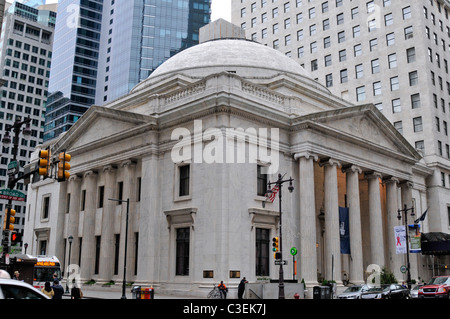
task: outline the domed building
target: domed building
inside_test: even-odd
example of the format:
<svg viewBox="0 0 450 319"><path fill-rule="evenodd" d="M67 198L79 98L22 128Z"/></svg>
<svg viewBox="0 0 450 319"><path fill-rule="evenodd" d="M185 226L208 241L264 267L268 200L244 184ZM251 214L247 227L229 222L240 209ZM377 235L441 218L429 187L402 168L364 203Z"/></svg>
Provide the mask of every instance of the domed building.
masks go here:
<svg viewBox="0 0 450 319"><path fill-rule="evenodd" d="M39 147L34 154L36 160L39 149L50 147L53 155L65 150L72 155L70 178L61 184L51 179L36 181L31 185L27 201L29 209L24 241L32 254L54 254L65 264L77 264L82 282L92 279L99 283L122 280L126 244L126 279L136 284L151 285L157 290L203 297L221 280L230 288L231 297L235 296L238 283L244 276L251 284L278 278L280 265L275 265L271 238L279 237L284 261L284 278L304 280L309 291L323 279L335 280L339 288L347 282L361 283L366 280L368 267L374 264L391 269L399 280L403 275L398 270L404 263L404 255L396 255L393 227L401 224L397 219L397 210L406 204L421 213L427 206L425 179L430 172L421 162L421 156L397 131L373 105L353 105L333 95L290 58L273 49L245 39L239 29L221 19L201 29L205 41L170 58L127 95L102 107L94 106L62 137ZM412 256L411 267L413 278L421 276L420 256ZM287 181L278 192L272 183L278 179L279 174ZM288 252L294 247L299 253L294 257ZM293 292L286 288L286 298L292 297Z"/></svg>

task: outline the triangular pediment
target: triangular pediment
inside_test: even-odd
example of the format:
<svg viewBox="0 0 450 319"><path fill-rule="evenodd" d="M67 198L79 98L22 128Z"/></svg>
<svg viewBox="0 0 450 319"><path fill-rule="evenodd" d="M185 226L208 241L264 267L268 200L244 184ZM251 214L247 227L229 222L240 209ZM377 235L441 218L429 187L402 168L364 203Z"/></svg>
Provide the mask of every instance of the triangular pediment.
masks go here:
<svg viewBox="0 0 450 319"><path fill-rule="evenodd" d="M313 126L316 124L315 130L321 130L326 134L333 135L338 139L345 139L369 147L378 149L408 157L416 160L420 160L421 156L414 148L395 128L373 104L365 105L342 108L335 110L316 113L301 118L309 121Z"/></svg>
<svg viewBox="0 0 450 319"><path fill-rule="evenodd" d="M156 123L153 117L135 113L96 106L92 106L70 129L56 144L56 148L61 150L66 149L75 150L80 148L93 147L100 143L111 143L118 139L125 138L131 135L143 126L152 125Z"/></svg>

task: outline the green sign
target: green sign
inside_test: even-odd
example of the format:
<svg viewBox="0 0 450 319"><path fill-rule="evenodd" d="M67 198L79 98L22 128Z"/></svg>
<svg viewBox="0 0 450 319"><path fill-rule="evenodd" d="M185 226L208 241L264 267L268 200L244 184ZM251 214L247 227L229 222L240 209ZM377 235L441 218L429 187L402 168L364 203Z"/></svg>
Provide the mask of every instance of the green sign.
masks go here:
<svg viewBox="0 0 450 319"><path fill-rule="evenodd" d="M19 191L15 190L5 189L1 189L0 192L0 199L4 199L18 201L25 201L25 194Z"/></svg>
<svg viewBox="0 0 450 319"><path fill-rule="evenodd" d="M297 254L297 249L294 247L293 246L290 250L291 255L294 256Z"/></svg>

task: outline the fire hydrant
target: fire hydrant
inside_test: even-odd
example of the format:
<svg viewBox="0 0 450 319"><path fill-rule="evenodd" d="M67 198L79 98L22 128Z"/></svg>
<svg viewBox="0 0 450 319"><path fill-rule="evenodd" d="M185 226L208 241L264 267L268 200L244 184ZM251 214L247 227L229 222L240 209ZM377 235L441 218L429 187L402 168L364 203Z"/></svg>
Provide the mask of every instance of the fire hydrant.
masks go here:
<svg viewBox="0 0 450 319"><path fill-rule="evenodd" d="M300 297L298 293L295 293L294 295L294 299L300 299Z"/></svg>

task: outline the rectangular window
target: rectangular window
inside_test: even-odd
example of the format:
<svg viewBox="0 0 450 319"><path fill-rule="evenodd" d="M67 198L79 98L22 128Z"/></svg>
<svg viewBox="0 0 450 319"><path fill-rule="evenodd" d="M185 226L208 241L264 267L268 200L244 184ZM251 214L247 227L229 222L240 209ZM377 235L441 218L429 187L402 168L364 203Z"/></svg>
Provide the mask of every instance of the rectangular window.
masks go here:
<svg viewBox="0 0 450 319"><path fill-rule="evenodd" d="M50 196L45 196L43 199L42 217L44 219L48 219L49 217Z"/></svg>
<svg viewBox="0 0 450 319"><path fill-rule="evenodd" d="M104 186L100 186L98 189L98 206L96 207L101 208L103 207L104 197Z"/></svg>
<svg viewBox="0 0 450 319"><path fill-rule="evenodd" d="M189 190L190 170L190 165L186 165L182 166L179 166L179 196L185 196L189 195Z"/></svg>
<svg viewBox="0 0 450 319"><path fill-rule="evenodd" d="M270 238L269 240L270 230L268 229L256 228L256 263L255 261L256 267L256 276L269 276L269 255L270 249L269 251Z"/></svg>
<svg viewBox="0 0 450 319"><path fill-rule="evenodd" d="M262 172L261 172L263 167L261 165L257 165L257 195L260 196L265 196L267 189L267 174L262 174Z"/></svg>
<svg viewBox="0 0 450 319"><path fill-rule="evenodd" d="M94 274L98 274L99 272L100 255L101 237L102 236L95 236L96 241L95 254L95 261Z"/></svg>
<svg viewBox="0 0 450 319"><path fill-rule="evenodd" d="M85 209L86 192L86 190L82 190L81 199L80 207L80 211L84 211Z"/></svg>
<svg viewBox="0 0 450 319"><path fill-rule="evenodd" d="M178 228L176 232L176 276L189 276L189 257L190 227L187 228Z"/></svg>
<svg viewBox="0 0 450 319"><path fill-rule="evenodd" d="M119 257L120 239L120 234L115 234L115 245L114 262L114 275L118 275L119 271Z"/></svg>

